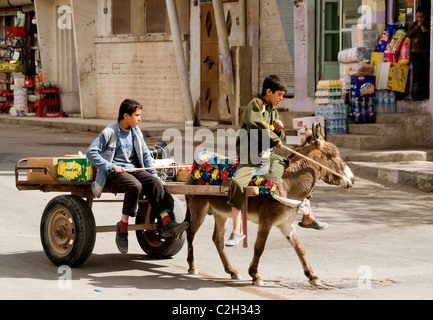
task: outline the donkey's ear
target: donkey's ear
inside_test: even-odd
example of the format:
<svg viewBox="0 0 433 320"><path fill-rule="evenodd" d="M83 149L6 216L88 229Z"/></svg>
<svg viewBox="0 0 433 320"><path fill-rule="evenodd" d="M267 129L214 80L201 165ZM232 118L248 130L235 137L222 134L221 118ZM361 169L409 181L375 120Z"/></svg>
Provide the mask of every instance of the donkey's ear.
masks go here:
<svg viewBox="0 0 433 320"><path fill-rule="evenodd" d="M312 130L313 129L307 128L305 130L305 141L309 143L311 143L314 138L314 134Z"/></svg>
<svg viewBox="0 0 433 320"><path fill-rule="evenodd" d="M314 138L320 146L323 143L324 139L322 132L322 128L320 122L314 122L312 126L312 133L314 137Z"/></svg>

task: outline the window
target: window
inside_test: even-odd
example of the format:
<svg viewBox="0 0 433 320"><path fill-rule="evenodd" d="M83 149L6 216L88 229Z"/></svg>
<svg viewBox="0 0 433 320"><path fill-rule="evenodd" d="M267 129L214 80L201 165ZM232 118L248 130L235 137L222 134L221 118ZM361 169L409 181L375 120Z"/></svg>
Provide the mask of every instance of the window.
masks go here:
<svg viewBox="0 0 433 320"><path fill-rule="evenodd" d="M146 0L146 34L153 34L157 33L162 34L167 34L167 16L166 1L156 0Z"/></svg>
<svg viewBox="0 0 433 320"><path fill-rule="evenodd" d="M352 47L352 26L358 24L360 19L361 19L363 14L368 18L368 13L369 7L367 6L364 8L361 0L343 0L342 3L342 20L341 31L342 39L341 50L347 49Z"/></svg>
<svg viewBox="0 0 433 320"><path fill-rule="evenodd" d="M320 79L338 79L339 75L338 52L345 49L352 47L352 26L358 24L363 15L364 11L368 9L362 5L363 0L316 0L318 11L321 21L321 31L318 35L318 41L320 44L320 55L321 59L320 63L319 74Z"/></svg>
<svg viewBox="0 0 433 320"><path fill-rule="evenodd" d="M123 35L132 33L131 20L131 16L132 12L131 7L131 0L112 0L112 8L113 30L113 35Z"/></svg>

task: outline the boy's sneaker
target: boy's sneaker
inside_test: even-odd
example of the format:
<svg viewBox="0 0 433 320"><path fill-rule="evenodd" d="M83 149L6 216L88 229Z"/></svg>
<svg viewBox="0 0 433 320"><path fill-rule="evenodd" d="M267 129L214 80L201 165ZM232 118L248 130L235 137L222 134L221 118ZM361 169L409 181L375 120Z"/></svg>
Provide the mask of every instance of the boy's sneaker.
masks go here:
<svg viewBox="0 0 433 320"><path fill-rule="evenodd" d="M128 234L127 232L125 233L120 232L119 227L119 223L117 223L116 226L116 244L119 250L122 254L126 254L128 251Z"/></svg>
<svg viewBox="0 0 433 320"><path fill-rule="evenodd" d="M246 236L244 235L238 235L232 232L229 238L225 243L225 246L228 247L233 247L240 243L240 242L246 238Z"/></svg>
<svg viewBox="0 0 433 320"><path fill-rule="evenodd" d="M172 220L161 228L161 235L164 237L172 237L178 234L182 233L189 227L189 223L185 221L179 224L173 220Z"/></svg>

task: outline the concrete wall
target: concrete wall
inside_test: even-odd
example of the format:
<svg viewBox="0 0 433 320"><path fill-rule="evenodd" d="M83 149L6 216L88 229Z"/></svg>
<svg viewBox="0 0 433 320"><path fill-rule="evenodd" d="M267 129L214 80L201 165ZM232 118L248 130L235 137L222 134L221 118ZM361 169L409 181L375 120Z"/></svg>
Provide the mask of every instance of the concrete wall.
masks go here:
<svg viewBox="0 0 433 320"><path fill-rule="evenodd" d="M94 89L96 81L96 68L94 40L96 36L96 26L97 6L95 2L86 0L71 0L71 4L73 16L73 25L76 53L76 63L78 78L81 118L95 118L97 114L96 98L97 94Z"/></svg>
<svg viewBox="0 0 433 320"><path fill-rule="evenodd" d="M96 83L94 89L97 94L96 101L96 117L110 119L117 118L119 106L124 99L129 98L138 100L144 107L142 120L153 121L162 121L172 123L183 123L185 119L182 94L174 50L170 34L164 35L146 35L144 27L145 16L144 5L144 0L133 0L132 34L128 36L113 36L111 28L111 1L99 0L97 5L98 9L96 23L96 36L94 40L95 54L95 71ZM176 0L180 18L182 33L184 37L185 52L189 52L189 7L188 0ZM109 13L102 13L106 1ZM186 59L188 63L191 57L187 55Z"/></svg>
<svg viewBox="0 0 433 320"><path fill-rule="evenodd" d="M183 99L177 72L176 62L172 42L131 42L97 42L96 47L96 66L97 118L117 118L119 106L124 99L129 98L139 101L144 107L142 119L149 121L160 121L176 123L182 123L184 119Z"/></svg>

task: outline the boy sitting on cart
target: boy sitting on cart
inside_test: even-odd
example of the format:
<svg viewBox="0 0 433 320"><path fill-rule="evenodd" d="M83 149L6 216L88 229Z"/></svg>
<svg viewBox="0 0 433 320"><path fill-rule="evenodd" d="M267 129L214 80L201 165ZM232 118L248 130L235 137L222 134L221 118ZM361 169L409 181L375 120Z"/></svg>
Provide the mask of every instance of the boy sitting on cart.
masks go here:
<svg viewBox="0 0 433 320"><path fill-rule="evenodd" d="M171 195L165 191L164 184L157 175L156 169L146 170L129 171L138 168L153 168L154 164L148 148L145 142L141 131L137 126L141 119L142 106L134 100L125 99L120 106L118 120L104 129L95 141L91 144L86 153L88 159L97 170L96 178L92 185L92 191L96 198L100 197L106 184L114 184L120 186L125 193L121 220L116 225L116 245L121 253L126 254L128 250L128 225L129 217L136 217L139 199L144 195L154 210L158 213L162 223L161 236L166 237L171 237L184 232L189 226L189 222L178 223L174 221L172 214L174 204Z"/></svg>

